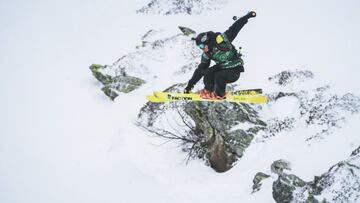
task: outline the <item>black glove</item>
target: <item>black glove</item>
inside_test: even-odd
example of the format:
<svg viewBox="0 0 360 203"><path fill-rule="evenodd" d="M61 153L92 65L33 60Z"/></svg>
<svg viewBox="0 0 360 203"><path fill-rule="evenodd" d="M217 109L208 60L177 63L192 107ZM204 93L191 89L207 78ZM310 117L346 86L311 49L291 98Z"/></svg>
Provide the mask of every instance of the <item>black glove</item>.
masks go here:
<svg viewBox="0 0 360 203"><path fill-rule="evenodd" d="M190 88L189 84L184 90L184 93L190 93L192 88L191 86Z"/></svg>
<svg viewBox="0 0 360 203"><path fill-rule="evenodd" d="M248 19L251 18L256 17L256 12L255 11L251 11L249 12L244 16Z"/></svg>

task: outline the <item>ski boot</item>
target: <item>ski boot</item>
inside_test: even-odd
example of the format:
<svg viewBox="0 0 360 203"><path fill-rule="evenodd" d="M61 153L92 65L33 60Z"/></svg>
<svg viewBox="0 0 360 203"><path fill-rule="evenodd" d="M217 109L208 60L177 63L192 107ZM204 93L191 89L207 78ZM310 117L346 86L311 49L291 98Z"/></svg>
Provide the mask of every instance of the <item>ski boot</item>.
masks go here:
<svg viewBox="0 0 360 203"><path fill-rule="evenodd" d="M211 96L212 92L209 91L205 89L203 89L199 91L199 94L201 98L205 99L209 99Z"/></svg>
<svg viewBox="0 0 360 203"><path fill-rule="evenodd" d="M224 96L218 96L215 92L211 92L205 89L201 90L199 93L201 98L205 99L218 100L222 100L226 99L226 97L227 93L224 94Z"/></svg>

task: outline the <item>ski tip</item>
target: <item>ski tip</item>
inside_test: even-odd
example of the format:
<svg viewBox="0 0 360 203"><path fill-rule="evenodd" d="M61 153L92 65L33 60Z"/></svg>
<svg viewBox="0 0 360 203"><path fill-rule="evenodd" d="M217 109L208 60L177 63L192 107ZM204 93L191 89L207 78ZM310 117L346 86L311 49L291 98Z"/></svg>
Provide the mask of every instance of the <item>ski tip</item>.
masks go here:
<svg viewBox="0 0 360 203"><path fill-rule="evenodd" d="M268 98L266 96L262 95L234 95L229 98L230 101L243 103L256 104L264 104L268 102Z"/></svg>
<svg viewBox="0 0 360 203"><path fill-rule="evenodd" d="M253 103L258 104L264 104L268 103L268 98L266 96L262 95L257 95L259 96L254 96Z"/></svg>
<svg viewBox="0 0 360 203"><path fill-rule="evenodd" d="M153 95L147 95L146 98L148 101L148 102L159 103L163 102L163 100Z"/></svg>

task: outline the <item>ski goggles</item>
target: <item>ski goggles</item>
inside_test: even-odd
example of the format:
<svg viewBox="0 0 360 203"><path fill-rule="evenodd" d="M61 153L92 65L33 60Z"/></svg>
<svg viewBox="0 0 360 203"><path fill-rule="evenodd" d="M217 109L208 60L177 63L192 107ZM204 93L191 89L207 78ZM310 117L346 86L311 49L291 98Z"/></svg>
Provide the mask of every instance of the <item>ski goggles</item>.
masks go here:
<svg viewBox="0 0 360 203"><path fill-rule="evenodd" d="M204 49L205 48L205 44L201 44L203 43L199 44L198 46L200 49Z"/></svg>

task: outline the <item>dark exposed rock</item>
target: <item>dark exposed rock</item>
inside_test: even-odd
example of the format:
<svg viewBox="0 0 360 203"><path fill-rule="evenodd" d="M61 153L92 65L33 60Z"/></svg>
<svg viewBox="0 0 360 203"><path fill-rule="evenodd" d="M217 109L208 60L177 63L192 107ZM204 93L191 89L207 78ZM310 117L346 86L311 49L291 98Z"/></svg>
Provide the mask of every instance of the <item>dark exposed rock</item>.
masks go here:
<svg viewBox="0 0 360 203"><path fill-rule="evenodd" d="M340 162L329 169L329 171L320 176L315 176L313 181L309 182L304 181L295 175L284 172L280 170L280 173L275 171L279 176L277 180L273 184L273 197L276 202L294 202L298 203L307 202L311 203L324 202L334 202L351 203L360 201L360 161L359 146L351 155L349 159ZM284 168L282 163L281 165L278 161L273 163L272 167L277 166L276 168ZM286 169L287 164L285 164Z"/></svg>
<svg viewBox="0 0 360 203"><path fill-rule="evenodd" d="M360 155L360 146L355 150L351 153L351 155L352 157Z"/></svg>
<svg viewBox="0 0 360 203"><path fill-rule="evenodd" d="M281 160L274 161L272 165L271 166L271 171L276 174L280 175L284 173L284 170L291 170L290 163L288 161L280 159Z"/></svg>
<svg viewBox="0 0 360 203"><path fill-rule="evenodd" d="M278 178L273 184L273 197L276 202L281 203L290 203L293 199L293 192L298 188L304 187L307 183L295 175L282 173Z"/></svg>
<svg viewBox="0 0 360 203"><path fill-rule="evenodd" d="M181 31L184 35L191 36L195 34L197 33L193 30L187 27L182 26L178 26Z"/></svg>
<svg viewBox="0 0 360 203"><path fill-rule="evenodd" d="M271 176L261 172L259 172L254 176L253 183L253 188L252 186L253 190L252 193L259 191L261 188L261 184L262 186L261 182L265 179Z"/></svg>
<svg viewBox="0 0 360 203"><path fill-rule="evenodd" d="M104 68L105 70L106 66L96 65L98 64L93 64L89 67L96 79L101 82L104 86L102 90L110 99L114 100L118 95L118 93L122 92L124 93L128 93L136 89L146 82L145 81L139 78L128 76L124 73L120 75L114 77L101 72Z"/></svg>
<svg viewBox="0 0 360 203"><path fill-rule="evenodd" d="M292 130L296 121L296 119L291 117L287 117L285 118L274 118L267 121L267 126L265 130L266 133L263 136L263 138L267 138L276 136L278 133L283 132L288 132Z"/></svg>
<svg viewBox="0 0 360 203"><path fill-rule="evenodd" d="M268 94L267 95L268 99L273 102L276 101L281 98L295 96L293 97L298 97L298 94L297 94L293 92L274 92L276 93Z"/></svg>
<svg viewBox="0 0 360 203"><path fill-rule="evenodd" d="M201 158L207 161L210 166L218 172L225 172L231 168L238 158L242 157L245 150L250 144L257 132L267 126L264 122L260 120L257 112L253 109L251 105L234 103L191 102L183 101L184 102L158 104L148 103L144 106L139 114L138 125L146 129L151 132L157 132L159 136L166 135L169 139L172 135L177 134L177 138L183 142L183 151L188 152L190 158ZM178 125L185 125L187 130L180 135L178 132L164 130L159 122L170 112L174 112L180 119L184 123ZM167 91L178 91L184 88L184 84L177 84L167 89ZM233 128L242 123L247 122L252 126L247 129L239 129ZM166 122L171 122L168 118Z"/></svg>
<svg viewBox="0 0 360 203"><path fill-rule="evenodd" d="M284 160L279 160L275 161L271 166L271 171L274 173L278 175L278 179L274 182L272 187L273 191L272 193L273 195L274 200L279 203L289 203L294 201L297 197L295 196L299 194L295 192L298 191L302 191L302 192L307 189L307 183L297 176L296 175L287 173L286 171L291 170L289 161ZM312 198L311 199L310 197L308 202L314 202Z"/></svg>
<svg viewBox="0 0 360 203"><path fill-rule="evenodd" d="M231 127L236 125L239 122L250 122L256 125L263 125L264 123L257 118L257 114L247 105L217 103L199 103L189 102L184 107L185 112L189 115L196 124L195 129L198 129L203 132L203 137L208 149L207 156L211 166L218 171L225 171L231 168L232 164L236 161L236 157L242 157L245 149L248 147L254 136L254 134L240 129L231 131Z"/></svg>

